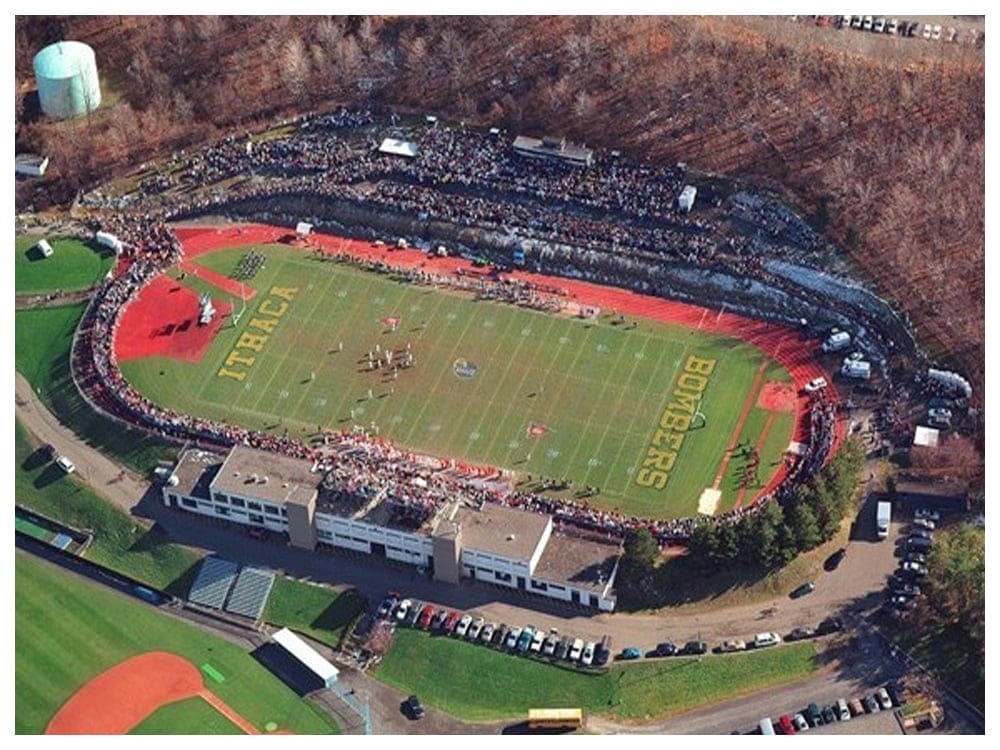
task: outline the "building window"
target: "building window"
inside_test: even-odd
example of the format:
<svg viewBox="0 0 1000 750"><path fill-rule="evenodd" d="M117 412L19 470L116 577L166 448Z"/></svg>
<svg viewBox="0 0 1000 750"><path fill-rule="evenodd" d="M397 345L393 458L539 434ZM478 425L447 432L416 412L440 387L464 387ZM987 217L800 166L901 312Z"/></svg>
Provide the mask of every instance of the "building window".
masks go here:
<svg viewBox="0 0 1000 750"><path fill-rule="evenodd" d="M282 508L281 507L280 512L281 516L287 518L288 515L287 510L288 509Z"/></svg>
<svg viewBox="0 0 1000 750"><path fill-rule="evenodd" d="M548 586L551 590L556 591L564 591L565 587L559 585L553 584L548 584Z"/></svg>
<svg viewBox="0 0 1000 750"><path fill-rule="evenodd" d="M216 506L215 511L217 515L224 516L228 516L230 513L230 508L221 506Z"/></svg>
<svg viewBox="0 0 1000 750"><path fill-rule="evenodd" d="M194 500L185 497L181 499L182 506L193 509L197 508L197 504Z"/></svg>
<svg viewBox="0 0 1000 750"><path fill-rule="evenodd" d="M279 509L269 505L264 505L263 509L266 514L276 516L280 515Z"/></svg>
<svg viewBox="0 0 1000 750"><path fill-rule="evenodd" d="M532 579L530 583L531 588L540 591L547 591L548 587L546 583Z"/></svg>
<svg viewBox="0 0 1000 750"><path fill-rule="evenodd" d="M225 494L221 493L216 493L215 498L216 502L228 504L229 498Z"/></svg>
<svg viewBox="0 0 1000 750"><path fill-rule="evenodd" d="M318 530L316 535L321 539L332 539L332 534L328 531Z"/></svg>
<svg viewBox="0 0 1000 750"><path fill-rule="evenodd" d="M241 508L245 507L244 500L233 495L230 499L230 503L235 506Z"/></svg>
<svg viewBox="0 0 1000 750"><path fill-rule="evenodd" d="M262 515L256 514L249 514L249 519L251 523L260 524L264 524L264 519Z"/></svg>
<svg viewBox="0 0 1000 750"><path fill-rule="evenodd" d="M262 509L261 504L253 501L247 501L247 507L252 510L261 511Z"/></svg>
<svg viewBox="0 0 1000 750"><path fill-rule="evenodd" d="M512 578L511 574L499 572L495 572L494 575L495 579L499 581L510 582Z"/></svg>

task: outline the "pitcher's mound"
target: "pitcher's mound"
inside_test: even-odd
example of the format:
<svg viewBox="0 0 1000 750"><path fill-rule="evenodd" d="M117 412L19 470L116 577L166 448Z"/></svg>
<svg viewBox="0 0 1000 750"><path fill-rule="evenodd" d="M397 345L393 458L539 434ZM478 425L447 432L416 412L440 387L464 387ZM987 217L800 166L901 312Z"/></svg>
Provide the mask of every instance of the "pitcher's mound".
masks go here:
<svg viewBox="0 0 1000 750"><path fill-rule="evenodd" d="M789 383L781 383L773 381L768 381L763 386L758 397L758 407L772 411L790 412L795 410L797 397L794 386Z"/></svg>

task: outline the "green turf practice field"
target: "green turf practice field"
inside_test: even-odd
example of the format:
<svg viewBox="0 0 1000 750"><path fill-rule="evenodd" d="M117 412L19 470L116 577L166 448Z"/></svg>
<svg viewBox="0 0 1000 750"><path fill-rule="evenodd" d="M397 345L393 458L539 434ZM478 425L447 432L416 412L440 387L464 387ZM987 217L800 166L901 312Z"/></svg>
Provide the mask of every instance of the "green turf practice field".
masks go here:
<svg viewBox="0 0 1000 750"><path fill-rule="evenodd" d="M375 672L375 677L406 694L416 693L424 703L466 720L524 719L529 708L560 707L581 707L585 713L609 714L617 719L642 720L670 715L721 700L733 699L765 687L802 680L819 668L812 643L797 643L757 652L693 658L674 658L615 664L604 674L586 674L454 639L432 637L424 631L398 629L392 647Z"/></svg>
<svg viewBox="0 0 1000 750"><path fill-rule="evenodd" d="M191 364L161 357L122 362L122 371L137 389L157 402L191 413L309 438L319 428L372 428L405 448L516 471L521 478L571 479L568 497L590 485L600 490L588 503L654 518L690 516L697 512L700 493L713 486L745 402L756 404L757 388L766 379L788 381L787 373L752 346L737 340L646 320L614 326L610 313L596 323L472 299L467 295L407 284L282 246L268 246L266 265L250 283L258 292L236 325L224 328L201 363ZM667 406L679 400L705 415L705 426L668 425L680 437L675 464L651 468L652 444ZM793 415L776 412L760 461L759 480L748 492L768 481L791 438ZM367 370L368 353L393 349L398 360L409 348L415 363L392 378L388 368ZM228 276L249 248L235 248L198 258L198 264ZM734 507L738 493L737 461L732 461L718 487L721 492L716 513ZM768 414L753 406L741 438L754 445ZM210 287L190 274L183 281L199 292Z"/></svg>
<svg viewBox="0 0 1000 750"><path fill-rule="evenodd" d="M114 254L109 251L102 252L94 249L89 243L73 238L46 238L53 249L53 255L45 259L38 251L32 249L43 236L25 235L15 237L15 294L42 294L58 290L71 291L88 288L99 282L113 265Z"/></svg>
<svg viewBox="0 0 1000 750"><path fill-rule="evenodd" d="M208 682L209 689L263 732L269 721L298 734L334 733L339 731L333 720L299 697L238 646L175 619L110 590L62 571L23 552L15 553L15 732L20 733L41 733L60 706L85 683L107 669L132 656L155 650L170 651L200 666L208 662L225 676L225 683ZM165 717L154 715L150 719L159 730L180 733L193 730L192 721L198 718L176 710Z"/></svg>

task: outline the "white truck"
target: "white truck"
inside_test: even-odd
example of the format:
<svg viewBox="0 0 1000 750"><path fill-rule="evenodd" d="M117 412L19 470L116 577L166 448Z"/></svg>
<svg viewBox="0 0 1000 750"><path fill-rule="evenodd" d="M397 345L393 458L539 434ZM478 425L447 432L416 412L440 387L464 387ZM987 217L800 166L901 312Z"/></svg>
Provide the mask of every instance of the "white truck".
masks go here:
<svg viewBox="0 0 1000 750"><path fill-rule="evenodd" d="M841 351L851 345L851 337L849 333L845 331L840 331L834 330L822 344L821 348L824 353L829 353Z"/></svg>
<svg viewBox="0 0 1000 750"><path fill-rule="evenodd" d="M877 503L877 513L876 517L878 539L883 540L887 538L889 533L889 528L891 517L891 503L886 501L881 501Z"/></svg>

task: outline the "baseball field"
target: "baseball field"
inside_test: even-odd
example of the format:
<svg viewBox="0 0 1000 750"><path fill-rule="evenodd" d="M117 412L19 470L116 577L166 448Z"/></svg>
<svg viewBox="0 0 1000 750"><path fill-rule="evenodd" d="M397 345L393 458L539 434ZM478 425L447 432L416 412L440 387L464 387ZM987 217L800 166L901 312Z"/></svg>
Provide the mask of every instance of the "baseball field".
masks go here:
<svg viewBox="0 0 1000 750"><path fill-rule="evenodd" d="M89 581L83 580L19 551L15 557L15 730L18 734L39 734L55 724L65 729L81 722L144 719L132 727L132 732L177 734L240 731L233 720L245 722L245 728L262 733L270 730L307 734L338 733L335 722L303 700L252 658L244 649ZM158 703L156 696L137 695L147 688L152 691L160 681L170 690L172 677L154 670L130 675L132 682L111 685L95 680L130 664L175 663L186 666L188 679L194 678L194 693L182 702ZM80 705L103 706L93 699L113 695L117 687L120 700L107 701L100 710L81 716ZM157 707L145 717L135 706ZM132 685L128 692L120 690L123 684Z"/></svg>
<svg viewBox="0 0 1000 750"><path fill-rule="evenodd" d="M542 478L569 481L561 496L578 496L590 488L588 503L637 515L665 518L721 512L750 501L780 466L795 424L792 408L767 402L766 393L789 388L789 374L759 349L736 338L605 310L596 321L534 311L503 303L475 300L470 294L415 285L281 244L227 248L197 257L195 273L174 272L169 288L142 292L161 295L163 303L140 297L137 308L163 316L143 334L126 315L122 333L132 344L117 349L122 372L137 390L156 402L185 412L309 439L320 429L364 428L410 450L514 471L533 490ZM240 314L237 324L229 317L198 351L170 349L171 338L198 337L197 324L170 300L193 299L210 292L216 307ZM241 287L230 279L252 249L267 260Z"/></svg>

